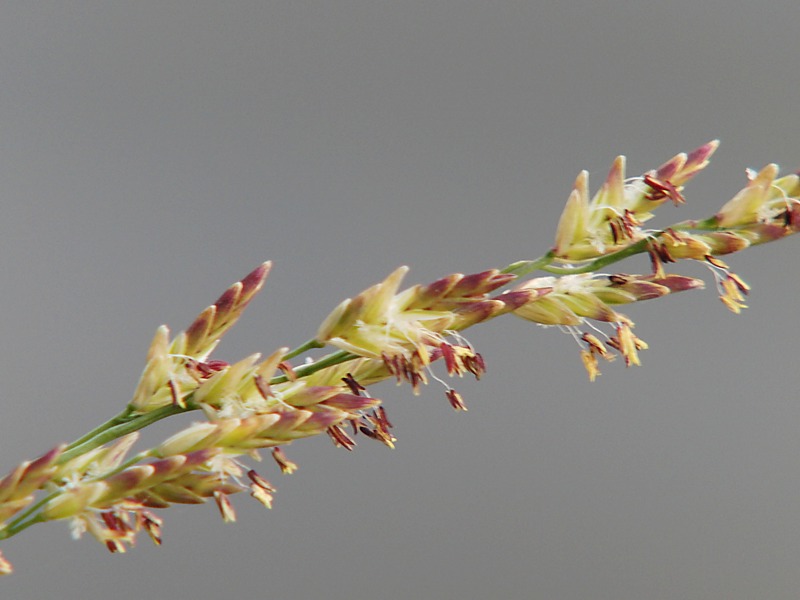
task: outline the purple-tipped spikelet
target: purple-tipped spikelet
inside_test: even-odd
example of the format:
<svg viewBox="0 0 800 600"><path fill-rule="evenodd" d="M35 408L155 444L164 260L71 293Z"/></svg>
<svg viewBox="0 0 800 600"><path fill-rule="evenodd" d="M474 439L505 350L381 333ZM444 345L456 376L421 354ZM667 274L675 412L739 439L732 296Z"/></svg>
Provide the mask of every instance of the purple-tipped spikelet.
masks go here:
<svg viewBox="0 0 800 600"><path fill-rule="evenodd" d="M634 275L618 274L607 276L591 274L536 278L520 284L517 289L546 291L515 310L514 314L524 319L544 325L556 325L571 328L576 338L582 341L582 359L592 381L598 376L597 356L611 361L614 357L598 337L580 329L588 320L604 322L615 324L613 334L606 337L606 344L619 351L628 366L640 364L637 351L646 348L646 344L632 333L633 322L625 315L616 311L612 306L658 298L672 293L705 287L702 280L679 275ZM601 332L596 327L592 326L593 331Z"/></svg>
<svg viewBox="0 0 800 600"><path fill-rule="evenodd" d="M652 211L669 200L676 204L685 202L681 193L684 184L706 166L710 157L719 145L715 139L688 154L679 154L658 168L640 177L625 179L625 156L617 157L600 191L590 201L588 186L588 172L584 171L579 174L558 225L554 249L555 257L566 262L578 262L588 260L616 252L648 236L640 225L653 217Z"/></svg>
<svg viewBox="0 0 800 600"><path fill-rule="evenodd" d="M0 482L0 525L8 519L33 502L35 493L42 485L53 477L57 470L56 461L64 450L64 446L60 446L51 450L35 460L23 462L4 478Z"/></svg>
<svg viewBox="0 0 800 600"><path fill-rule="evenodd" d="M188 328L185 333L185 342L179 345L183 353L199 360L203 359L208 355L228 329L234 325L252 299L261 289L271 269L271 261L266 261L240 281L232 285L218 298L216 302L204 310Z"/></svg>
<svg viewBox="0 0 800 600"><path fill-rule="evenodd" d="M42 515L45 520L69 518L93 510L104 510L126 502L141 492L165 482L172 481L198 469L207 469L207 464L219 451L215 449L205 449L200 451L167 457L148 464L132 466L107 476L90 478L84 482L66 482L58 494L44 505Z"/></svg>
<svg viewBox="0 0 800 600"><path fill-rule="evenodd" d="M271 262L265 262L240 281L229 287L215 303L205 309L183 333L179 334L170 344L168 327L162 325L157 331L147 355L147 363L129 406L138 413L145 413L172 404L186 408L186 398L196 391L202 382L228 366L225 362L207 360L208 355L212 352L225 332L233 326L249 303L262 287L271 268Z"/></svg>

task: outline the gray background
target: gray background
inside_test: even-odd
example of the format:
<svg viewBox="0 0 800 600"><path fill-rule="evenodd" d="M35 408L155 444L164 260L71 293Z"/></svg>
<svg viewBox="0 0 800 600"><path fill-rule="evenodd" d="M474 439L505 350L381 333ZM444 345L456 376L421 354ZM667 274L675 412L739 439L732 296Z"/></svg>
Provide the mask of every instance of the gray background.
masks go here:
<svg viewBox="0 0 800 600"><path fill-rule="evenodd" d="M615 155L627 154L632 175L719 136L723 145L708 170L687 188L688 207L665 206L656 224L709 215L744 183L744 169L775 161L789 171L800 165L797 1L560 2L302 1L280 2L1 2L0 7L0 272L2 276L0 468L4 471L114 415L130 397L155 327L164 322L179 330L231 283L267 258L277 263L266 289L216 353L229 360L306 340L331 308L403 263L412 266L409 283L506 264L546 252L576 173L587 167L595 190ZM146 539L126 555L110 555L91 539L72 542L63 522L34 527L1 547L18 571L0 583L2 598L381 598L703 599L797 598L800 587L800 404L797 397L797 311L800 240L792 239L729 258L733 268L754 286L749 310L735 318L709 289L631 308L638 334L652 345L639 369L611 365L590 385L569 337L508 318L469 334L489 363L486 380L458 382L471 411L454 415L437 386L414 398L405 388L381 387L399 439L396 451L363 441L352 455L319 438L286 448L301 469L289 478L267 463L260 469L280 487L272 512L243 497L234 499L240 522L224 526L212 505L165 511L165 545L154 549ZM164 424L146 439L154 442L190 420ZM646 272L648 263L640 257L619 269Z"/></svg>

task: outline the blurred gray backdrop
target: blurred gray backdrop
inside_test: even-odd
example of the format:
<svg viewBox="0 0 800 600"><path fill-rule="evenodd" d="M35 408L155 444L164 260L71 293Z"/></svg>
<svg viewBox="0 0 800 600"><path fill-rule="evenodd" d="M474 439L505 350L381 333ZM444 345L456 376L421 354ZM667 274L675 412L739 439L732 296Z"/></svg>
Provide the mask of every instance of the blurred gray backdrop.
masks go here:
<svg viewBox="0 0 800 600"><path fill-rule="evenodd" d="M586 167L595 190L616 154L627 154L632 176L718 136L723 142L710 167L687 187L688 207L664 206L655 224L710 215L745 182L744 169L778 161L787 172L800 166L798 6L796 0L673 2L296 1L0 2L0 273L2 277L0 466L3 472L117 413L131 396L155 327L165 322L178 331L227 286L267 258L276 264L265 289L215 354L227 361L307 340L331 308L404 263L412 266L408 284L538 256L547 250L576 173ZM1 545L18 572L0 582L0 597L18 600L187 598L702 599L797 598L800 585L800 408L797 353L800 240L792 239L730 257L729 264L753 286L749 309L738 318L724 309L711 289L632 307L638 334L651 345L638 369L608 364L598 381L590 385L569 337L508 318L468 333L489 364L485 380L460 382L470 412L455 415L435 385L413 398L406 388L380 387L399 439L396 451L363 440L353 453L335 449L327 438L301 441L285 450L301 467L294 476L279 476L268 462L260 470L280 488L271 512L243 496L233 498L240 521L224 526L213 504L165 511L165 544L155 549L145 538L127 555L112 555L91 539L71 541L66 523L40 525ZM159 427L145 438L154 443L191 419ZM642 257L619 268L630 273L649 269Z"/></svg>

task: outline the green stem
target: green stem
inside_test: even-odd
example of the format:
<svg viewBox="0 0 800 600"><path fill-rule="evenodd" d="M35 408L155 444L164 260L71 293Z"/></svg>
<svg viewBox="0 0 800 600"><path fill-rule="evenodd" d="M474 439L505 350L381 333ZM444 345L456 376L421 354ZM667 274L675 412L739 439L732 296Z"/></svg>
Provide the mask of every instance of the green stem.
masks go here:
<svg viewBox="0 0 800 600"><path fill-rule="evenodd" d="M702 220L687 220L671 226L670 229L683 231L687 230L710 231L728 230L730 228L720 228L718 225L718 220L716 216L713 216Z"/></svg>
<svg viewBox="0 0 800 600"><path fill-rule="evenodd" d="M190 404L185 408L175 405L165 406L144 414L128 418L120 422L121 415L112 419L94 430L99 432L92 437L85 436L72 444L68 448L57 460L57 464L63 464L74 458L127 434L141 429L164 418L197 409L198 408Z"/></svg>
<svg viewBox="0 0 800 600"><path fill-rule="evenodd" d="M129 405L123 412L106 422L95 428L77 440L73 441L66 449L68 451L75 447L80 446L110 428L130 420L133 410Z"/></svg>
<svg viewBox="0 0 800 600"><path fill-rule="evenodd" d="M553 249L540 258L533 260L528 260L518 261L507 266L500 272L510 274L514 274L520 277L524 276L534 271L543 269L552 263L555 258L555 255Z"/></svg>
<svg viewBox="0 0 800 600"><path fill-rule="evenodd" d="M521 276L526 275L536 270L540 270L557 275L564 275L588 273L623 260L631 256L645 252L650 241L663 235L665 231L657 231L647 237L616 252L605 255L580 265L558 266L552 264L555 259L554 253L552 250L540 258L533 260L515 262L503 269L502 273L511 273ZM681 222L669 227L673 230L687 230L710 231L725 230L716 226L717 221L715 216L701 221L694 220Z"/></svg>
<svg viewBox="0 0 800 600"><path fill-rule="evenodd" d="M541 270L554 274L563 275L589 273L603 267L620 261L631 256L644 252L652 239L660 236L662 232L658 232L652 236L641 240L621 250L614 252L578 266L573 266L561 267L550 265L543 266Z"/></svg>
<svg viewBox="0 0 800 600"><path fill-rule="evenodd" d="M556 266L552 264L556 258L553 249L538 259L518 261L507 266L501 272L514 274L522 277L534 271L539 270L554 274L563 275L587 273L645 251L650 239L660 236L664 232L658 232L653 235L616 252L598 258L589 262L572 266Z"/></svg>
<svg viewBox="0 0 800 600"><path fill-rule="evenodd" d="M27 528L39 522L45 522L41 514L35 514L44 504L58 494L51 494L35 504L18 518L13 520L4 528L0 530L0 540L12 537Z"/></svg>
<svg viewBox="0 0 800 600"><path fill-rule="evenodd" d="M305 352L312 349L324 348L325 344L319 341L314 338L312 338L296 348L290 351L285 355L283 356L283 360L288 360Z"/></svg>
<svg viewBox="0 0 800 600"><path fill-rule="evenodd" d="M331 366L352 360L360 356L344 351L339 351L328 355L312 363L300 366L294 370L297 377L304 377L323 369ZM289 377L284 375L274 377L270 380L270 384L272 385L289 381Z"/></svg>

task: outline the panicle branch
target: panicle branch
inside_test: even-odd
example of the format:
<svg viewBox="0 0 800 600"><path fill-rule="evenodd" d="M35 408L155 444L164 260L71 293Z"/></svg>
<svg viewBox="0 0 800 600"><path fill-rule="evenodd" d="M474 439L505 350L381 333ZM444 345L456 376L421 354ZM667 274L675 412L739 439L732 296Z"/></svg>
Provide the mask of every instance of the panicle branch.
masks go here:
<svg viewBox="0 0 800 600"><path fill-rule="evenodd" d="M297 470L282 448L299 439L327 433L334 445L352 451L359 435L393 448L396 439L381 400L370 395L369 387L386 379L409 385L415 395L432 380L443 385L445 398L456 411L467 410L462 395L437 375L482 377L487 363L463 334L467 328L507 314L570 333L580 347L580 358L592 381L599 375L599 358L609 362L620 355L627 366L640 364L639 352L648 346L633 333L633 320L618 310L619 306L704 287L703 280L666 271L666 267L688 259L708 265L723 303L735 313L742 311L749 286L718 257L795 234L800 228L800 178L795 174L779 177L776 164L749 173L745 187L708 219L681 221L660 231L642 227L662 204L685 205L683 185L703 169L719 144L714 140L689 153L682 153L639 177L625 178L625 157L617 157L599 191L590 199L587 172L579 173L557 227L554 246L541 257L467 275L455 274L400 290L408 267L399 267L385 279L338 305L321 323L314 338L295 348L279 347L263 359L255 353L233 364L209 358L213 350L263 285L272 265L267 261L226 291L173 340L166 325L158 328L147 353L145 367L132 398L123 412L69 445L57 447L36 460L24 462L0 481L0 539L11 537L37 522L69 520L74 537L87 532L113 552L124 552L143 530L158 545L161 541L161 519L152 511L176 504L199 504L213 498L225 522L237 518L229 496L244 491L270 509L276 488L243 461L260 458L260 451L268 448L281 474ZM128 457L141 429L158 420L192 410L205 417L153 447ZM637 253L649 256L650 272L641 274L600 271ZM11 573L11 564L0 555L0 574ZM329 347L331 353L314 357L313 350ZM525 279L528 274L539 270L546 275ZM306 359L296 366L289 362L300 355Z"/></svg>

